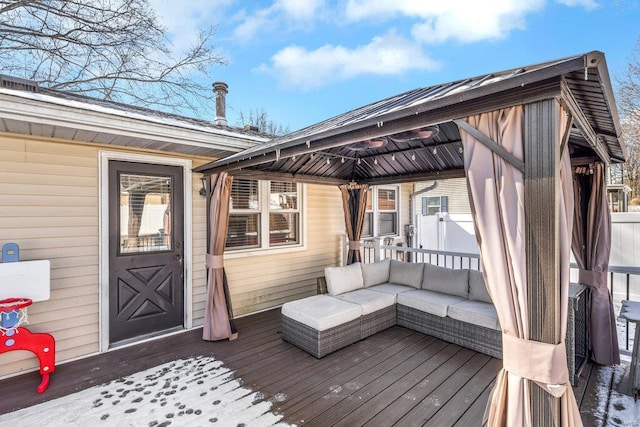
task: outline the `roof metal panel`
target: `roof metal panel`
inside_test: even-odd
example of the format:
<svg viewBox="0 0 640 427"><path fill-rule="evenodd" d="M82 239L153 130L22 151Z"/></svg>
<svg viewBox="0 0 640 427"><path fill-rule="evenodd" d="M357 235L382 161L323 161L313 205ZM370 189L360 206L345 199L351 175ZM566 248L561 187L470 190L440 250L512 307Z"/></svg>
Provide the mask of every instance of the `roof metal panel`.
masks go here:
<svg viewBox="0 0 640 427"><path fill-rule="evenodd" d="M233 169L235 174L258 169L263 173L282 172L335 180L354 180L360 182L406 179L411 181L411 176L442 175L454 176L464 167L459 131L453 120L470 115L560 95L560 83L564 79L589 123L605 142L614 160L618 161L624 158L624 147L617 136L619 125L604 55L598 51L585 54L413 90L375 102L195 169L199 171L214 172ZM391 140L383 147L359 151L353 149L353 142L376 138L433 124L439 125L440 132L435 138L400 142ZM292 162L273 161L275 149L283 158L295 154L305 159ZM581 134L572 134L571 144L581 144ZM583 143L581 151L590 145Z"/></svg>

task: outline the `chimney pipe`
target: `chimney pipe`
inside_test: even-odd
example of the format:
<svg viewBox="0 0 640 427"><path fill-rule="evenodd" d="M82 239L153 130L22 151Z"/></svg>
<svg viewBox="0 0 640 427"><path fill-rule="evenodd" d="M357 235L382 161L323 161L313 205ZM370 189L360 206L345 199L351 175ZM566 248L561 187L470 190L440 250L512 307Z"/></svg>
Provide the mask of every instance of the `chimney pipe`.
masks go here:
<svg viewBox="0 0 640 427"><path fill-rule="evenodd" d="M226 95L228 92L228 85L223 82L213 82L213 91L215 94L215 104L216 102L215 117L214 124L227 126L226 111Z"/></svg>

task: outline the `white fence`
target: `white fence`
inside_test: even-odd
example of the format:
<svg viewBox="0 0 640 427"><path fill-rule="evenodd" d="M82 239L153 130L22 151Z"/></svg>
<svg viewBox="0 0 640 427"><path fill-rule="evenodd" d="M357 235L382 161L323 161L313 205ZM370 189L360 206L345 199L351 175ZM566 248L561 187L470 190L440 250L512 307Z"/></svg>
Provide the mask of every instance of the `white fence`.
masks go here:
<svg viewBox="0 0 640 427"><path fill-rule="evenodd" d="M611 248L609 267L609 288L612 294L615 312L619 313L622 299L640 301L640 213L628 213L612 213ZM475 232L471 215L449 215L445 213L436 215L416 217L417 230L415 247L433 251L440 251L478 254L479 250L475 237ZM619 342L622 350L628 352L633 340L633 326L618 320ZM578 281L578 270L573 268L571 274L571 281Z"/></svg>

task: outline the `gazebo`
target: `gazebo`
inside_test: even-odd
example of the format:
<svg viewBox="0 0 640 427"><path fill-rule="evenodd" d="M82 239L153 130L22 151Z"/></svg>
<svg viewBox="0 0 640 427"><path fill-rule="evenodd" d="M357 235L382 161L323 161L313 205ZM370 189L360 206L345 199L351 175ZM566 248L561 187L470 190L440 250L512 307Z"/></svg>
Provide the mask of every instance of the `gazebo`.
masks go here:
<svg viewBox="0 0 640 427"><path fill-rule="evenodd" d="M566 58L409 91L354 110L195 169L210 176L210 193L209 296L204 339L232 338L234 332L226 317L222 258L232 176L340 185L343 194L347 230L350 240L350 260L357 260L363 210L361 199L371 185L466 177L486 283L498 312L503 332L503 368L496 381L487 412L489 425L581 425L580 418L568 377L564 339L566 333L567 301L571 249L579 268L579 280L591 288L590 332L593 361L604 365L619 363L614 314L607 286L610 222L605 179L606 165L625 161L625 148L620 138L618 117L604 54L596 51Z"/></svg>

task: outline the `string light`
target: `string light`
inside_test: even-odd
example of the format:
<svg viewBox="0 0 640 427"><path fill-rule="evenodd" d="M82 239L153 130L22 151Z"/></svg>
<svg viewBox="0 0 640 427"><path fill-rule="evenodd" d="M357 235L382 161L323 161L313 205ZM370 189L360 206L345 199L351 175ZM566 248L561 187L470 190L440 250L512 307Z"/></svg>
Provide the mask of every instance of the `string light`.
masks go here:
<svg viewBox="0 0 640 427"><path fill-rule="evenodd" d="M395 156L395 152L393 155L392 153L392 160L395 161L396 160Z"/></svg>
<svg viewBox="0 0 640 427"><path fill-rule="evenodd" d="M412 153L411 158L414 162L416 159L416 158L415 154L413 154Z"/></svg>
<svg viewBox="0 0 640 427"><path fill-rule="evenodd" d="M374 164L377 165L378 165L378 160L376 157L374 160Z"/></svg>
<svg viewBox="0 0 640 427"><path fill-rule="evenodd" d="M343 156L341 159L341 163L344 164L345 163L345 159Z"/></svg>
<svg viewBox="0 0 640 427"><path fill-rule="evenodd" d="M438 148L434 147L432 152L433 152L434 155L438 154L437 153L437 149Z"/></svg>
<svg viewBox="0 0 640 427"><path fill-rule="evenodd" d="M460 154L463 154L463 148L461 145L458 150Z"/></svg>
<svg viewBox="0 0 640 427"><path fill-rule="evenodd" d="M331 159L327 158L326 163L328 165L330 165L330 160Z"/></svg>
<svg viewBox="0 0 640 427"><path fill-rule="evenodd" d="M358 158L357 163L359 166L361 164L361 160L362 159Z"/></svg>

